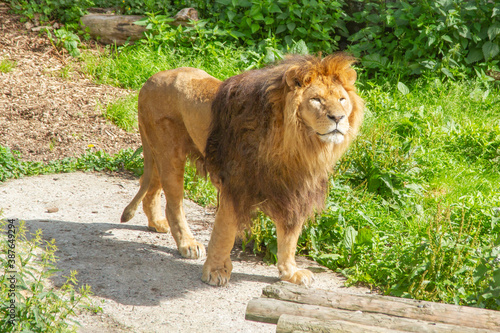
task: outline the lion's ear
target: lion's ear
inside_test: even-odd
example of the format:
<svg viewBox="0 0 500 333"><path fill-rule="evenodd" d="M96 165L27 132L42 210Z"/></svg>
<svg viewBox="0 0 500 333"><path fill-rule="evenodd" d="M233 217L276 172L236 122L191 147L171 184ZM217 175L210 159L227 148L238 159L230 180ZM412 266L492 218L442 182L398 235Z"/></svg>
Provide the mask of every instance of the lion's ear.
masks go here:
<svg viewBox="0 0 500 333"><path fill-rule="evenodd" d="M349 85L354 85L355 82L357 78L357 74L355 70L353 68L349 67L344 71L343 75L343 81L347 83Z"/></svg>
<svg viewBox="0 0 500 333"><path fill-rule="evenodd" d="M285 79L287 84L289 88L293 90L297 87L301 87L303 84L298 77L297 72L297 71L299 67L297 66L291 66L285 73Z"/></svg>

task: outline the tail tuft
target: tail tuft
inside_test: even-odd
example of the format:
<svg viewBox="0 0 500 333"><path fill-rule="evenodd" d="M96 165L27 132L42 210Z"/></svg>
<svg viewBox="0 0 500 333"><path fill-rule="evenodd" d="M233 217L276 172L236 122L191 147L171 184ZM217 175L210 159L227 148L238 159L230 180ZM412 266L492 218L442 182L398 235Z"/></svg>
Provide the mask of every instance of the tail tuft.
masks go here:
<svg viewBox="0 0 500 333"><path fill-rule="evenodd" d="M121 223L124 223L129 221L134 217L135 213L135 209L131 209L131 207L126 207L121 216L121 220L120 218Z"/></svg>

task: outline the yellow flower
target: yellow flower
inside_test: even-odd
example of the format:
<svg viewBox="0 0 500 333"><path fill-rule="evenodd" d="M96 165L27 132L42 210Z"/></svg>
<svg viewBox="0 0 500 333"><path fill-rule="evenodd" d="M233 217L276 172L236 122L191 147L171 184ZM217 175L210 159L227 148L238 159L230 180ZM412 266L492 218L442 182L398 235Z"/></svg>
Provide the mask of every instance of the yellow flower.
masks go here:
<svg viewBox="0 0 500 333"><path fill-rule="evenodd" d="M88 148L92 148L95 146L92 144L90 144L89 143Z"/></svg>

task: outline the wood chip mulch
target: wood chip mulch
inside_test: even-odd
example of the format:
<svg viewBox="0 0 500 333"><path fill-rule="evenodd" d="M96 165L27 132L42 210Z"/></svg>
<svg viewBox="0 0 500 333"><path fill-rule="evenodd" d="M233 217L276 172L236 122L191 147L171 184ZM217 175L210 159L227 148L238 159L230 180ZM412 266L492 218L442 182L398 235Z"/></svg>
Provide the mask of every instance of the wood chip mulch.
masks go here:
<svg viewBox="0 0 500 333"><path fill-rule="evenodd" d="M16 64L12 71L5 73L0 72L0 145L21 152L21 160L46 161L82 155L92 144L97 149L113 154L124 148L136 148L140 146L140 139L137 131L130 133L119 128L105 119L102 114L107 104L134 92L130 90L95 84L78 71L78 62L68 57L64 58L52 46L44 33L28 31L25 24L20 22L20 17L9 13L8 5L0 2L0 61L8 59ZM67 65L73 68L69 79L61 77Z"/></svg>

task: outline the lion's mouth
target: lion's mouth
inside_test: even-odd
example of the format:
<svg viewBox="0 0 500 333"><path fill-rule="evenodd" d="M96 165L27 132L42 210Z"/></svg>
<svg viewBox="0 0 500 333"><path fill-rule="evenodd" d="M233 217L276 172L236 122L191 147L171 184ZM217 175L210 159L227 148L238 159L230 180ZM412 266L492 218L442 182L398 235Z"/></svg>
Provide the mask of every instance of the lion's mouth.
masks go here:
<svg viewBox="0 0 500 333"><path fill-rule="evenodd" d="M344 135L344 133L343 133L339 130L337 129L335 129L330 132L322 134L317 132L317 135L322 136L328 136L336 134Z"/></svg>
<svg viewBox="0 0 500 333"><path fill-rule="evenodd" d="M317 132L317 134L320 138L323 141L327 143L332 143L339 144L344 141L344 133L337 129L335 129L330 132L322 134Z"/></svg>

